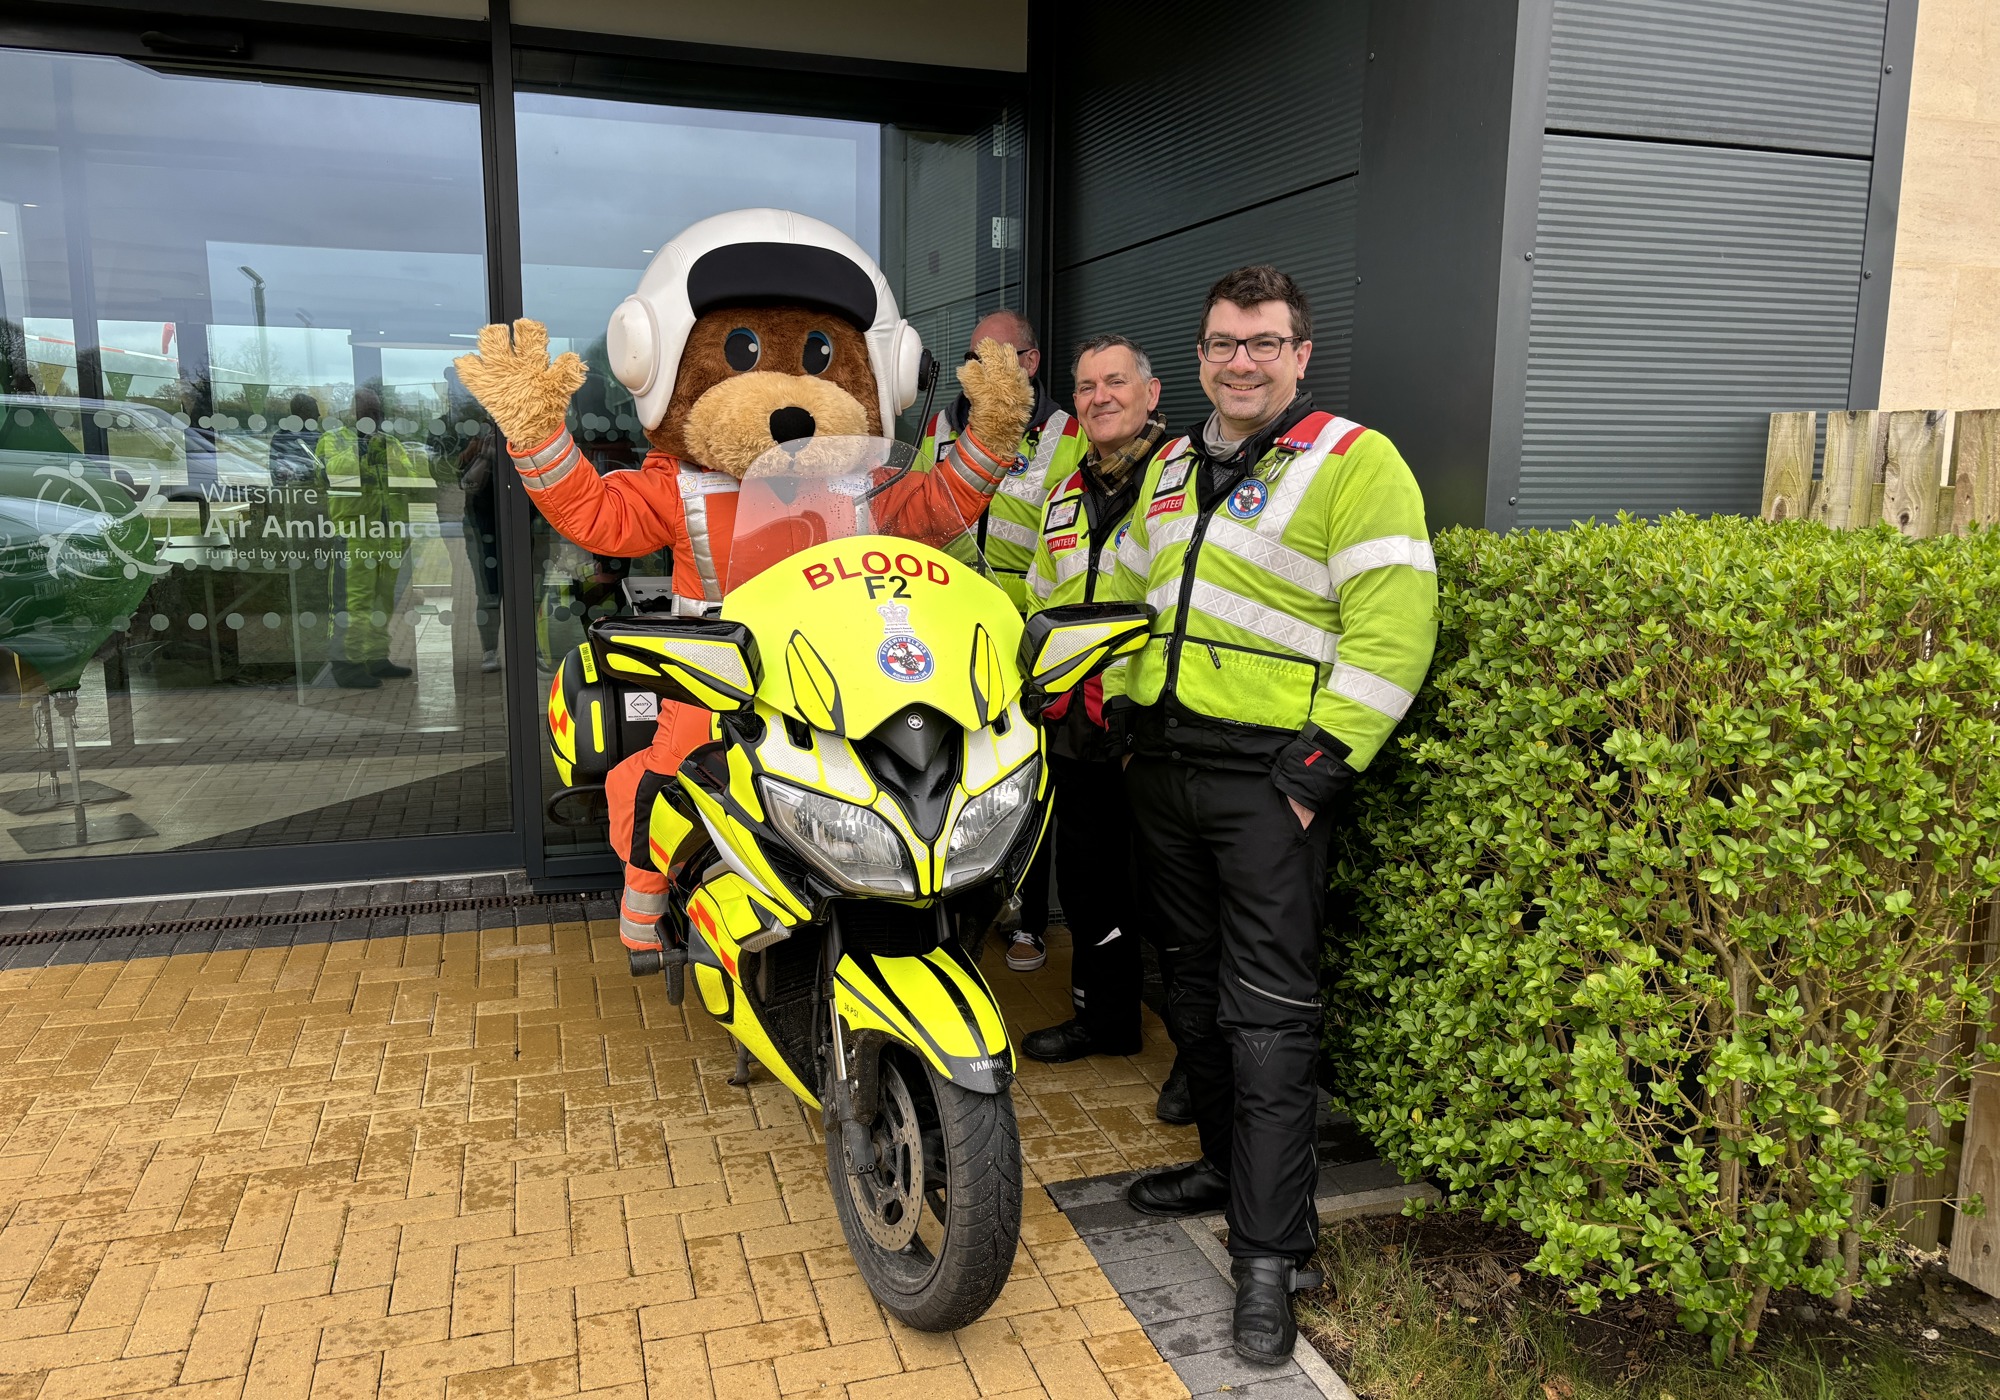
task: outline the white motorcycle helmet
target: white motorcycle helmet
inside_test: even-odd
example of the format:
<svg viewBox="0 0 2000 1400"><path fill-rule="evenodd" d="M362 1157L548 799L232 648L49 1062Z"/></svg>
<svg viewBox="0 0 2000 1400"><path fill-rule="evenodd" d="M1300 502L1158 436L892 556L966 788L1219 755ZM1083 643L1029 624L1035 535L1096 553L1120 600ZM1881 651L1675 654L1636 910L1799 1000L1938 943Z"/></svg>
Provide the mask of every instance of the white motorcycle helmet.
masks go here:
<svg viewBox="0 0 2000 1400"><path fill-rule="evenodd" d="M637 416L648 431L659 426L671 398L682 353L697 318L709 310L730 304L796 302L829 308L862 330L878 389L882 432L890 433L895 416L916 399L922 346L918 332L901 317L888 283L872 259L848 236L822 221L782 209L758 208L732 211L696 222L659 250L641 277L638 289L614 310L608 326L607 351L612 372L633 394Z"/></svg>

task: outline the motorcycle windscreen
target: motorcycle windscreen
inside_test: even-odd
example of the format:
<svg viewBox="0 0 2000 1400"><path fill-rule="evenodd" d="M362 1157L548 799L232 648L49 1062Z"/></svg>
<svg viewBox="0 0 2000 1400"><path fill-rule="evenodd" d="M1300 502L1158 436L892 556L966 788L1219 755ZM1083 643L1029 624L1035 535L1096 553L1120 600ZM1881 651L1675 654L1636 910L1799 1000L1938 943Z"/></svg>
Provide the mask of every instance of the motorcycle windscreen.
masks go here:
<svg viewBox="0 0 2000 1400"><path fill-rule="evenodd" d="M739 586L777 564L813 546L863 535L883 535L920 542L964 560L978 557L972 536L977 515L949 475L915 470L917 452L909 444L871 436L829 436L795 440L772 447L754 462L740 483L730 555L733 586Z"/></svg>

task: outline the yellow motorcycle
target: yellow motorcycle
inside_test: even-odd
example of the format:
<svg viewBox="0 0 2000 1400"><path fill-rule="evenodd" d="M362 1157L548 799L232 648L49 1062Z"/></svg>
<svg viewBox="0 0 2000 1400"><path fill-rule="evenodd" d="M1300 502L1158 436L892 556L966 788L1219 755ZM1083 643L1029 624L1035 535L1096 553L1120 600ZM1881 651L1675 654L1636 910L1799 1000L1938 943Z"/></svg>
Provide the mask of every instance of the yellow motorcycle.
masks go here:
<svg viewBox="0 0 2000 1400"><path fill-rule="evenodd" d="M714 618L644 615L599 619L574 661L591 675L559 675L551 691L551 730L567 782L597 715L621 713L617 685L713 710L712 741L695 750L651 807L649 846L674 887L662 950L631 954L635 973L665 972L670 1002L680 1002L689 969L700 1003L784 1085L823 1117L828 1174L844 1233L867 1284L892 1315L921 1330L948 1331L977 1319L1003 1288L1016 1253L1022 1188L1018 1132L1009 1092L1016 1061L1000 1011L968 945L1018 886L1046 826L1048 778L1037 714L1044 703L1145 642L1151 611L1140 605L1082 604L1021 619L998 586L962 560L967 522L901 519L888 503L913 464L909 446L873 438L820 438L778 446L742 480L731 560L765 565L731 592Z"/></svg>

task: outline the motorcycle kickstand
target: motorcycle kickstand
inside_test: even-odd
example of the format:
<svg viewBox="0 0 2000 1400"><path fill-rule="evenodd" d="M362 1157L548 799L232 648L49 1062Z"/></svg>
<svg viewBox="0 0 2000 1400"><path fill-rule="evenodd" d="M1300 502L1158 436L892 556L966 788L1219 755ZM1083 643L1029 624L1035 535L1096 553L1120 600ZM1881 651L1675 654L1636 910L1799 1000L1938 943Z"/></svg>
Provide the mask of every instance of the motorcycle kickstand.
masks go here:
<svg viewBox="0 0 2000 1400"><path fill-rule="evenodd" d="M736 1056L735 1067L727 1082L733 1086L741 1087L750 1084L752 1077L751 1063L752 1059L750 1049L739 1040L736 1047Z"/></svg>

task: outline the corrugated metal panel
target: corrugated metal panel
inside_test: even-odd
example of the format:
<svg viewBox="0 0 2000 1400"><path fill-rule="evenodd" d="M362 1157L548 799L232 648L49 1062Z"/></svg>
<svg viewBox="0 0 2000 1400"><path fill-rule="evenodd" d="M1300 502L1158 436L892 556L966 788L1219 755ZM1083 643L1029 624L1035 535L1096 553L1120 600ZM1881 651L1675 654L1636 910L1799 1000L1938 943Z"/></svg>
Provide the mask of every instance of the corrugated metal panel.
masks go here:
<svg viewBox="0 0 2000 1400"><path fill-rule="evenodd" d="M1887 0L1555 0L1547 120L1552 129L1659 136L1686 140L1866 155L1872 150Z"/></svg>
<svg viewBox="0 0 2000 1400"><path fill-rule="evenodd" d="M1184 430L1205 419L1210 407L1201 392L1195 348L1202 298L1217 277L1238 266L1267 261L1289 272L1304 288L1315 312L1314 350L1306 379L1319 407L1338 410L1346 401L1349 386L1355 277L1356 181L1350 179L1237 214L1087 264L1064 275L1058 283L1056 321L1062 338L1048 376L1053 391L1065 401L1072 389L1070 348L1088 334L1123 333L1145 348L1164 384L1162 402L1172 426Z"/></svg>
<svg viewBox="0 0 2000 1400"><path fill-rule="evenodd" d="M1557 526L1619 510L1753 513L1758 506L1768 411L1845 404L1850 371L1870 169L1868 161L1551 136L1546 143L1535 259L1519 512L1523 526Z"/></svg>
<svg viewBox="0 0 2000 1400"><path fill-rule="evenodd" d="M1366 43L1366 6L1363 0L1270 0L1256 7L1142 5L1126 1L1073 7L1064 19L1057 60L1056 267L1061 268L1350 173L1358 169Z"/></svg>

